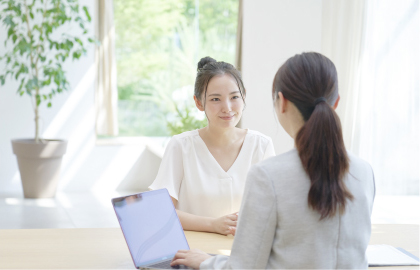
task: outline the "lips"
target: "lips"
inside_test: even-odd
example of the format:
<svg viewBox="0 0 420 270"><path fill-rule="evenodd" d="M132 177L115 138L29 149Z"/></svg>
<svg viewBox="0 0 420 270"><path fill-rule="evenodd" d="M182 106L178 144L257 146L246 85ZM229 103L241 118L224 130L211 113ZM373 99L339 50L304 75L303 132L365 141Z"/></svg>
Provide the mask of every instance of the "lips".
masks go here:
<svg viewBox="0 0 420 270"><path fill-rule="evenodd" d="M232 120L234 116L221 116L219 117L223 120Z"/></svg>

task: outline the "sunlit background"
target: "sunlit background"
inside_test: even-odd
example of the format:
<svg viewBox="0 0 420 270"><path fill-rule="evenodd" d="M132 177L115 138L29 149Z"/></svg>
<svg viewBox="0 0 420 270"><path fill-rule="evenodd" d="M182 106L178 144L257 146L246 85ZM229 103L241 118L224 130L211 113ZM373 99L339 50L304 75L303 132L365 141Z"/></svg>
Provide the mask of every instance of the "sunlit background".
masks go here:
<svg viewBox="0 0 420 270"><path fill-rule="evenodd" d="M204 126L206 123L204 115L197 112L192 99L198 60L205 56L210 56L219 61L234 63L235 57L236 36L238 9L238 0L158 0L154 1L146 0L141 1L133 0L114 0L115 12L116 37L115 41L116 47L118 86L118 119L120 136L169 136L179 133L174 126L187 122L180 123L186 115L186 109L190 114L191 120L196 120L196 126L186 126L182 131Z"/></svg>

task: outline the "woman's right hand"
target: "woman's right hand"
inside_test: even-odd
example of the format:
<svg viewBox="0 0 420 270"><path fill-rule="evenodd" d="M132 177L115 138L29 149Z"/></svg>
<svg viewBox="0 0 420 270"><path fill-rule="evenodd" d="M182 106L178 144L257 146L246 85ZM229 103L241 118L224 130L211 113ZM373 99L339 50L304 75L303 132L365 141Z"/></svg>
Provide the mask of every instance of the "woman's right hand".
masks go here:
<svg viewBox="0 0 420 270"><path fill-rule="evenodd" d="M236 228L238 217L238 212L234 213L217 218L214 219L212 223L213 231L215 232L223 235L227 235L231 234L234 229L236 230Z"/></svg>

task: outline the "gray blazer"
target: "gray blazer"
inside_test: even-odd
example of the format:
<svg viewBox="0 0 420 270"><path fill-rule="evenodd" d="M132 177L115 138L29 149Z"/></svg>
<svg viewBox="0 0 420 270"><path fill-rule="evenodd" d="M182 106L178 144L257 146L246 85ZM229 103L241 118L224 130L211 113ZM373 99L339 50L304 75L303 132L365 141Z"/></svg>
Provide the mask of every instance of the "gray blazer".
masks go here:
<svg viewBox="0 0 420 270"><path fill-rule="evenodd" d="M331 269L344 268L368 268L368 263L365 253L371 234L371 214L375 193L374 175L370 165L366 162L349 153L350 161L350 169L345 178L346 186L354 197L353 201L347 201L345 213L321 220L319 213L309 208L307 198L310 186L310 181L301 164L297 150L294 149L288 152L263 161L253 166L248 175L239 217L238 225L230 257L221 255L215 256L205 261L200 265L200 269L266 269L296 268L300 269L315 268Z"/></svg>

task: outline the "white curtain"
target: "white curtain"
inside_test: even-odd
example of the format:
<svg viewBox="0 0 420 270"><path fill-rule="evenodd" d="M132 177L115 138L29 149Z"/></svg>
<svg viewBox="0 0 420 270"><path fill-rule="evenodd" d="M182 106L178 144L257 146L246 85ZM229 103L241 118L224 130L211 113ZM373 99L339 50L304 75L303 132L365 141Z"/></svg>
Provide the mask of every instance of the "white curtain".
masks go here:
<svg viewBox="0 0 420 270"><path fill-rule="evenodd" d="M334 62L338 70L340 101L337 111L341 119L347 149L370 163L375 173L377 194L392 195L419 195L419 111L420 83L419 4L419 0L352 0L323 0L323 53Z"/></svg>
<svg viewBox="0 0 420 270"><path fill-rule="evenodd" d="M242 65L242 41L243 13L243 0L239 0L238 7L238 17L237 24L236 43L235 62L235 67L240 71L241 71Z"/></svg>
<svg viewBox="0 0 420 270"><path fill-rule="evenodd" d="M118 134L118 122L117 115L118 105L117 76L116 71L115 44L115 30L113 16L113 0L97 0L98 9L97 32L97 37L101 44L97 48L96 53L97 81L95 95L96 123L96 131L97 135L101 135L114 136Z"/></svg>
<svg viewBox="0 0 420 270"><path fill-rule="evenodd" d="M240 71L242 71L242 38L243 18L243 0L239 0L238 7L238 16L237 25L236 42L235 63L235 67ZM241 128L242 126L242 120L240 120L237 125L236 127Z"/></svg>
<svg viewBox="0 0 420 270"><path fill-rule="evenodd" d="M357 147L356 116L360 86L360 83L363 40L365 27L366 0L324 0L322 3L323 7L322 36L322 53L333 61L337 69L338 74L340 101L337 112L340 117L342 125L345 144L348 150L354 151Z"/></svg>
<svg viewBox="0 0 420 270"><path fill-rule="evenodd" d="M358 136L357 147L353 149L362 158L368 161L374 169L378 194L393 195L419 195L419 137L420 59L420 33L419 0L368 0L365 39L362 59L359 101L356 118L358 119L356 129Z"/></svg>

